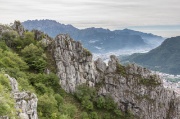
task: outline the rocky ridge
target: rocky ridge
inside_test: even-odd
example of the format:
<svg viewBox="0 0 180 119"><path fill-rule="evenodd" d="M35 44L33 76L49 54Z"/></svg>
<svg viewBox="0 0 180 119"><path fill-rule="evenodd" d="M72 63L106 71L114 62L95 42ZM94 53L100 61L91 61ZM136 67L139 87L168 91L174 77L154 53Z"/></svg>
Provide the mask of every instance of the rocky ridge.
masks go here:
<svg viewBox="0 0 180 119"><path fill-rule="evenodd" d="M56 64L57 70L57 75L59 76L60 80L61 87L67 92L74 93L77 86L85 83L90 86L96 87L100 95L111 95L117 103L119 108L126 113L132 114L138 119L180 119L180 99L174 91L168 90L163 87L162 81L159 76L153 73L145 68L140 67L134 64L129 65L125 67L125 66L120 65L118 60L115 56L111 56L107 66L102 60L103 59L98 59L95 61L92 60L92 55L87 49L83 48L82 44L73 40L70 36L61 34L56 37L54 41L46 40L45 39L45 43L50 45L51 51L53 53ZM12 94L16 101L16 109L19 110L18 116L24 119L37 119L37 98L34 94L24 91L22 92L18 91L18 86L17 81L13 78L7 75L11 83L12 89L13 89ZM35 31L37 38L42 36L40 32ZM17 32L20 34L24 32L24 30L20 28L16 30L23 31L23 32Z"/></svg>
<svg viewBox="0 0 180 119"><path fill-rule="evenodd" d="M38 100L36 95L33 93L31 93L27 91L22 91L22 92L18 90L18 84L15 78L10 77L8 74L5 74L9 80L10 82L10 84L12 88L12 95L15 100L16 104L15 106L17 113L18 117L21 119L38 119L37 110L37 104ZM7 116L6 118L8 118Z"/></svg>
<svg viewBox="0 0 180 119"><path fill-rule="evenodd" d="M59 77L62 88L69 92L73 93L78 85L86 83L87 85L96 87L99 92L99 95L111 95L118 105L120 109L127 113L132 113L136 118L145 119L180 119L180 99L174 91L168 90L163 87L162 81L160 77L149 70L145 68L132 64L125 67L125 66L120 65L118 60L115 56L111 56L107 66L102 60L103 59L98 59L95 61L92 60L92 55L88 50L84 49L80 42L75 41L67 35L58 35L52 43L52 48L54 57L56 62L57 70L57 74Z"/></svg>
<svg viewBox="0 0 180 119"><path fill-rule="evenodd" d="M68 92L74 92L75 90L76 85L84 83L87 83L91 86L93 86L95 82L95 73L93 70L94 65L92 61L92 55L88 50L83 48L82 44L79 42L74 41L67 35L58 35L53 43L54 50L53 48L54 53L54 57L56 62L57 68L57 74L61 80L60 79L60 83L64 90Z"/></svg>
<svg viewBox="0 0 180 119"><path fill-rule="evenodd" d="M24 36L23 35L25 31L24 27L23 26L20 21L15 21L13 25L11 26L13 30L17 31L20 36Z"/></svg>

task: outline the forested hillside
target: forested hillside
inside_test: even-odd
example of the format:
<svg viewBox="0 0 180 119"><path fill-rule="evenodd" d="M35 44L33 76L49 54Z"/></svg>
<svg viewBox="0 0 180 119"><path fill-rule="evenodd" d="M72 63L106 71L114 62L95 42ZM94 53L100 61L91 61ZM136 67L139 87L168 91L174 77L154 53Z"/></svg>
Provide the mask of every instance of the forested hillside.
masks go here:
<svg viewBox="0 0 180 119"><path fill-rule="evenodd" d="M32 31L26 31L23 27L17 20L13 26L0 25L0 94L0 116L17 117L16 113L22 112L22 110L15 110L15 100L11 96L11 90L10 83L5 75L8 74L12 77L16 78L19 85L19 89L22 91L28 91L32 92L36 94L38 98L38 105L37 109L38 111L38 115L40 119L120 119L118 118L126 119L130 118L132 119L132 115L129 113L124 113L119 110L116 104L110 96L99 96L95 88L91 88L84 85L79 86L74 94L69 94L64 91L61 87L59 83L59 79L56 75L56 67L54 64L54 60L51 53L49 49L48 43L53 42L51 38L47 35L41 32L36 30Z"/></svg>
<svg viewBox="0 0 180 119"><path fill-rule="evenodd" d="M174 37L166 39L160 46L152 50L147 53L138 54L134 54L122 60L127 61L134 62L141 65L145 67L147 67L153 70L158 71L159 71L171 74L176 74L174 75L180 74L180 40L180 36L176 36L178 37Z"/></svg>

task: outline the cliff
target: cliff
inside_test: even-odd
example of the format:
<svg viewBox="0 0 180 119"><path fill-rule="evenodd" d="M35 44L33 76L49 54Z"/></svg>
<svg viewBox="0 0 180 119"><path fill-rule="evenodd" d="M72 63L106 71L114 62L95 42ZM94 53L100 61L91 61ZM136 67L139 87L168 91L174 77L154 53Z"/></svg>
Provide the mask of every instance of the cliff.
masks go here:
<svg viewBox="0 0 180 119"><path fill-rule="evenodd" d="M18 84L15 78L10 77L8 74L5 74L8 79L9 79L11 87L12 87L12 92L11 92L13 97L15 100L15 107L17 112L17 116L21 119L38 119L37 110L37 102L38 100L35 94L33 93L31 93L27 91L22 91L22 92L18 90Z"/></svg>
<svg viewBox="0 0 180 119"><path fill-rule="evenodd" d="M149 70L145 68L140 67L134 64L126 66L121 65L118 60L115 56L111 56L107 66L100 58L95 61L92 60L92 54L88 50L84 49L81 43L75 41L67 35L58 35L52 43L51 45L56 64L57 70L57 74L60 79L60 83L62 87L65 91L74 93L77 86L85 83L90 86L96 87L100 95L111 95L115 101L118 105L119 109L127 113L132 113L136 118L145 119L180 119L180 99L173 91L165 89L163 86L161 78L158 75L154 74Z"/></svg>
<svg viewBox="0 0 180 119"><path fill-rule="evenodd" d="M63 118L65 115L70 118L85 118L81 115L86 113L86 117L93 118L106 118L105 114L111 111L111 115L107 118L114 119L112 115L117 114L117 107L113 110L103 110L106 105L101 108L101 113L98 107L95 107L96 103L90 100L91 96L89 96L86 102L80 103L71 94L65 94L58 84L58 80L63 89L67 92L74 94L76 91L78 86L84 84L93 88L88 88L93 90L96 89L94 93L85 91L92 94L89 95L96 95L93 97L100 99L105 99L110 95L117 104L120 117L114 117L117 118L125 118L132 119L133 117L136 119L180 119L180 100L176 93L163 87L162 81L160 77L149 70L145 68L132 64L125 66L121 65L116 56L111 56L107 66L100 58L95 61L93 61L91 52L84 48L81 43L73 40L70 36L61 34L59 35L53 40L51 38L39 31L33 30L30 34L32 38L30 43L34 42L35 47L42 47L37 45L41 40L44 45L44 53L46 51L48 59L46 59L49 64L42 71L39 71L34 68L29 69L29 77L26 73L28 68L23 60L24 55L22 55L22 60L16 55L11 54L11 57L7 57L11 61L5 68L11 67L14 75L17 79L21 88L29 90L30 89L34 89L39 98L38 109L39 118ZM6 75L6 81L9 79L12 89L12 96L14 99L18 117L25 119L37 119L37 99L36 95L27 91L19 91L17 81L8 75ZM8 36L8 39L12 34L12 40L16 41L14 36L21 36L22 40L27 33L19 22L16 22L12 28L7 27L7 29L3 30L4 28L0 26L0 32ZM7 50L7 45L10 48L16 48L11 41L1 47ZM6 86L2 81L1 91L5 92ZM51 74L54 68L57 71L58 79L55 74ZM1 68L4 68L4 64L8 64L2 59ZM30 60L35 62L38 58L43 58L36 55L36 59ZM5 36L1 35L2 40L7 41ZM67 112L72 112L67 109L75 110L71 114L67 114ZM35 50L30 49L30 53L38 50L38 48ZM6 56L1 51L1 58ZM10 87L8 95L10 99L10 94L11 88ZM23 78L18 78L19 72ZM108 99L103 102L108 105ZM86 110L86 106L91 106L92 107ZM7 116L1 116L0 118L7 118ZM18 60L12 59L16 56ZM112 100L109 103L115 104ZM83 89L79 92L83 94ZM47 74L43 73L46 69ZM6 72L7 74L11 74L11 72ZM19 67L24 65L24 68ZM61 96L66 95L66 98ZM100 97L106 97L104 98L98 98ZM89 105L83 105L87 103ZM13 32L13 30L18 32ZM13 110L14 106L12 106ZM10 112L12 112L10 108Z"/></svg>

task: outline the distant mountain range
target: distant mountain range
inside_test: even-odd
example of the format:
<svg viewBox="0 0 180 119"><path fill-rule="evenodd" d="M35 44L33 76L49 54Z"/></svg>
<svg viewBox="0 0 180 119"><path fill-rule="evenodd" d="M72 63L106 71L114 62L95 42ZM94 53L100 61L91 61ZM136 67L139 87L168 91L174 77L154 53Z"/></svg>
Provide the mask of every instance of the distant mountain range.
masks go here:
<svg viewBox="0 0 180 119"><path fill-rule="evenodd" d="M164 39L160 36L155 35L131 30L130 29L118 30L110 31L109 29L97 28L92 27L92 28L81 29L75 28L75 27L71 25L67 25L59 23L53 20L29 20L22 23L26 29L30 30L37 29L42 31L46 33L52 37L54 37L59 34L69 34L73 39L81 41L83 45L91 51L96 53L98 52L102 53L122 49L137 49L150 48L154 48L159 45L161 44Z"/></svg>
<svg viewBox="0 0 180 119"><path fill-rule="evenodd" d="M131 62L134 62L143 66L151 69L154 70L163 72L176 75L179 74L180 76L180 36L176 36L178 37L174 37L166 39L160 46L152 50L147 53L137 53L122 59L123 63L125 61Z"/></svg>

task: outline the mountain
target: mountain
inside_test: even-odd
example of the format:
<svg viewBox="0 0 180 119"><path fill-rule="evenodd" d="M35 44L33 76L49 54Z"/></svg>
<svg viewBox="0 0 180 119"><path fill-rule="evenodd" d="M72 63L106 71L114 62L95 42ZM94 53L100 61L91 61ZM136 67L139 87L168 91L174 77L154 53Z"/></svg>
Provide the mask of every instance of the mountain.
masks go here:
<svg viewBox="0 0 180 119"><path fill-rule="evenodd" d="M135 62L136 63L149 68L153 70L155 70L171 74L176 74L174 75L180 74L180 40L180 36L176 36L178 37L174 37L166 39L160 46L152 50L147 53L134 54L123 59L123 61Z"/></svg>
<svg viewBox="0 0 180 119"><path fill-rule="evenodd" d="M144 33L127 29L121 30L110 31L109 29L97 28L91 27L93 28L79 29L76 28L71 25L65 25L57 22L53 20L30 20L23 22L24 27L29 30L36 29L40 30L46 33L52 37L54 37L59 34L69 34L73 39L81 41L84 47L95 53L99 52L102 53L113 51L121 49L138 49L149 48L153 48L157 46L163 41L162 37L151 34Z"/></svg>
<svg viewBox="0 0 180 119"><path fill-rule="evenodd" d="M165 39L160 36L154 35L150 33L145 33L141 32L128 29L123 29L125 30L115 30L115 32L120 33L122 32L130 35L137 35L141 36L145 43L149 44L152 48L160 45L164 40Z"/></svg>
<svg viewBox="0 0 180 119"><path fill-rule="evenodd" d="M132 64L125 66L121 65L116 56L111 55L108 65L100 58L94 61L92 57L92 53L83 47L79 41L74 41L68 34L59 34L54 39L40 31L36 30L30 31L25 30L19 21L15 21L14 25L10 27L6 25L7 26L0 25L0 105L0 118L5 119L11 118L32 119L114 119L179 119L180 115L180 100L179 93L164 87L163 81L158 74L156 74L145 68Z"/></svg>
<svg viewBox="0 0 180 119"><path fill-rule="evenodd" d="M104 113L105 118L112 119L172 119L179 118L180 114L179 105L180 107L180 98L177 96L176 98L176 93L168 89L164 89L163 82L159 75L156 74L145 68L138 66L134 64L130 64L126 66L120 64L117 57L111 54L108 65L100 58L94 61L93 61L91 53L83 48L83 47L80 43L73 40L70 36L61 34L56 37L54 42L52 44L52 49L53 53L56 63L58 78L59 76L61 86L66 92L75 93L82 103L82 104L90 106L89 101L98 100L99 103L94 102L97 107L105 107L106 110L109 104L106 105L106 101L105 100L108 96L112 97L118 107L117 109L123 110L120 114L115 111L114 116L117 114L122 115L117 118L106 116L106 114L116 108L109 108L108 112ZM90 87L94 87L98 94L94 94L86 89L83 88L84 86L77 88L83 84ZM83 89L88 95L85 99L81 96L83 93ZM123 116L123 112L125 112L125 117ZM100 106L104 104L106 106Z"/></svg>

